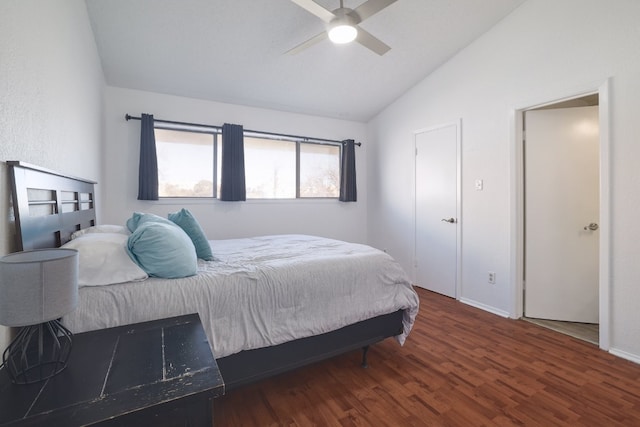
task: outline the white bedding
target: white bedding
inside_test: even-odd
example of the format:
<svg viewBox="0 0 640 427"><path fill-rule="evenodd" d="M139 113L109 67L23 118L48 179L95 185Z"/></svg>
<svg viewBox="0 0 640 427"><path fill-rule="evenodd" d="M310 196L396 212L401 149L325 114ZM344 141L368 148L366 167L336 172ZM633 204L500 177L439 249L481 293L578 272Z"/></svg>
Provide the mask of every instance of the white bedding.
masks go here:
<svg viewBox="0 0 640 427"><path fill-rule="evenodd" d="M411 328L418 310L418 298L402 268L387 254L369 246L304 235L284 235L210 241L215 261L198 261L198 275L181 279L150 278L145 281L83 288L79 290L78 308L62 320L74 333L198 312L216 358L223 357L240 351L274 345L291 340L328 332L362 320L404 309L404 332L396 338L402 345Z"/></svg>

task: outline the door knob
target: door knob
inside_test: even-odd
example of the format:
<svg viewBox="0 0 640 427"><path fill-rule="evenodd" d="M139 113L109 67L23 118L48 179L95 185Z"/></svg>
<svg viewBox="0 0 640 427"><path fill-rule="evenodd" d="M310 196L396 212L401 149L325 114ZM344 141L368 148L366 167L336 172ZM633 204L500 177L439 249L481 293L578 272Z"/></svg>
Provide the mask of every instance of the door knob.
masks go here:
<svg viewBox="0 0 640 427"><path fill-rule="evenodd" d="M585 229L583 230L588 230L593 231L598 230L599 226L597 223L591 223L583 228Z"/></svg>
<svg viewBox="0 0 640 427"><path fill-rule="evenodd" d="M454 223L457 221L453 218L444 218L440 221L450 223Z"/></svg>

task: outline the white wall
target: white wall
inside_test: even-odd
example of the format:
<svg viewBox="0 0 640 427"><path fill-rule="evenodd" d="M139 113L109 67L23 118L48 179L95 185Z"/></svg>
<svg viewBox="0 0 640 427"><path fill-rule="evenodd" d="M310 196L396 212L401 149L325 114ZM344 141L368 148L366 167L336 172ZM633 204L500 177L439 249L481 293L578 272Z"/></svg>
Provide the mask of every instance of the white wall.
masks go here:
<svg viewBox="0 0 640 427"><path fill-rule="evenodd" d="M271 234L294 233L312 234L362 243L366 240L366 153L368 142L365 137L365 125L361 123L316 117L173 96L112 87L108 87L106 93L106 140L103 165L107 179L103 187L106 203L104 207L104 223L123 224L134 211L152 212L162 216L186 206L193 212L210 239L219 239ZM221 125L226 122L241 124L247 129L339 140L350 138L363 142L362 146L356 148L358 187L358 203L343 203L333 200L252 201L242 202L196 201L167 202L137 201L137 196L140 126L140 121L124 121L126 112L136 117L143 113L153 114L156 119L215 125Z"/></svg>
<svg viewBox="0 0 640 427"><path fill-rule="evenodd" d="M637 139L637 119L640 109L640 5L637 0L528 0L504 20L411 90L369 123L368 178L369 242L376 246L387 247L408 271L412 271L413 243L413 193L414 163L412 134L415 130L462 118L462 188L463 194L462 233L462 297L498 312L515 313L510 263L511 221L511 114L514 109L534 105L589 88L594 89L611 76L612 213L611 262L611 350L640 362L640 293L638 260L640 256L640 171L638 164L640 149ZM496 272L497 283L489 286L486 279L488 270ZM484 192L475 191L473 181L478 178L484 179Z"/></svg>
<svg viewBox="0 0 640 427"><path fill-rule="evenodd" d="M76 176L100 180L100 152L101 148L104 80L84 1L80 0L21 0L0 2L0 211L4 213L0 227L0 255L15 251L15 234L10 203L8 173L5 160L19 160ZM4 348L7 329L0 327L0 349Z"/></svg>

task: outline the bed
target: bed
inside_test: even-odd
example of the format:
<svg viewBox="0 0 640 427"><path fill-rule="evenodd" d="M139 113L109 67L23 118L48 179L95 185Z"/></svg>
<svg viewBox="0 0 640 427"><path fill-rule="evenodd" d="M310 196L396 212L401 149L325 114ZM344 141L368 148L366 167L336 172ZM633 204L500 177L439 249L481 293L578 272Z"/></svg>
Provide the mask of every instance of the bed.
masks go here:
<svg viewBox="0 0 640 427"><path fill-rule="evenodd" d="M418 310L418 297L401 268L386 254L369 246L304 235L285 235L210 241L214 261L198 260L196 275L179 279L150 278L100 286L84 286L79 289L79 305L63 321L74 333L197 312L200 317L228 390L352 350L363 349L363 366L367 364L367 350L369 346L392 336L402 345L410 330ZM69 176L20 162L7 162L11 180L18 250L59 247L68 243L81 230L89 231L98 228L95 217L94 182Z"/></svg>

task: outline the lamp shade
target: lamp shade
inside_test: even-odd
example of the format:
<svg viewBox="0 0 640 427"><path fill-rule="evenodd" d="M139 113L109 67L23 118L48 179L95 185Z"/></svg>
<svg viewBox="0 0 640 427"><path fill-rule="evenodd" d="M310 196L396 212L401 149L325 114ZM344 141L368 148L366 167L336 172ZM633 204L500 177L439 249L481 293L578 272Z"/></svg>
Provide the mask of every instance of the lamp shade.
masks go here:
<svg viewBox="0 0 640 427"><path fill-rule="evenodd" d="M19 327L33 325L57 319L73 310L77 306L78 292L78 251L71 249L64 249L58 248L18 252L10 254L0 258L0 324L13 327Z"/></svg>

